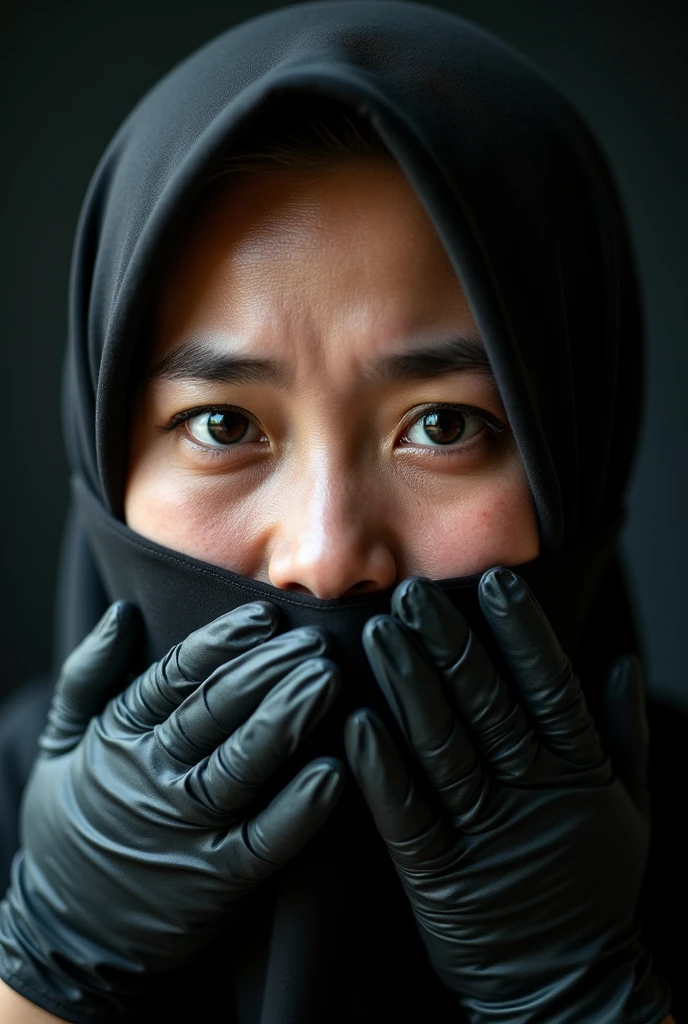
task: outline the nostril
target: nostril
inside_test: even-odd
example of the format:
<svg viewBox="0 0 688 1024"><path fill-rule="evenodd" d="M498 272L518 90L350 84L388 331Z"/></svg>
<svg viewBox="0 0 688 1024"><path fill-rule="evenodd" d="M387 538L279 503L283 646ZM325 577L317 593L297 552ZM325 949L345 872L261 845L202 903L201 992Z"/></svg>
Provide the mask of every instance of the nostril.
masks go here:
<svg viewBox="0 0 688 1024"><path fill-rule="evenodd" d="M345 591L328 595L323 595L326 599L337 598L368 592L379 589L373 580L364 580L358 582ZM314 591L305 586L294 582L290 582L278 588L287 591L315 596Z"/></svg>
<svg viewBox="0 0 688 1024"><path fill-rule="evenodd" d="M346 595L350 595L368 592L373 589L377 589L377 586L373 580L363 580L355 584L346 591Z"/></svg>

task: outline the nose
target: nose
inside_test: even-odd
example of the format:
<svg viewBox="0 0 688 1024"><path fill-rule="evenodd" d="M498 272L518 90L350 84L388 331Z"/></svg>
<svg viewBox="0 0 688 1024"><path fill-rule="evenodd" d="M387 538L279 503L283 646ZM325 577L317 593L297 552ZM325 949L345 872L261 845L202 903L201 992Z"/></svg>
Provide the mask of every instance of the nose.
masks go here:
<svg viewBox="0 0 688 1024"><path fill-rule="evenodd" d="M392 538L385 526L385 517L373 495L353 491L342 482L341 475L336 481L317 478L310 484L302 478L295 482L275 530L268 568L270 583L279 588L307 593L322 599L330 599L383 590L393 585L397 578L397 563L392 550Z"/></svg>

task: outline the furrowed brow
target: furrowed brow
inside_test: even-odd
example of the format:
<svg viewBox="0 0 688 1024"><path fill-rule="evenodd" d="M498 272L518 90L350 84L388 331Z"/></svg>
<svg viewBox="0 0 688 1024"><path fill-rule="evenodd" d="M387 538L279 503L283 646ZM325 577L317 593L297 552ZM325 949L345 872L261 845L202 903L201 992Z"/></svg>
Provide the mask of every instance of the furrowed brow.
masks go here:
<svg viewBox="0 0 688 1024"><path fill-rule="evenodd" d="M430 379L444 375L461 371L470 371L493 376L492 369L486 352L479 336L470 334L454 336L439 342L398 353L383 356L375 360L366 372L366 380L370 383L392 380Z"/></svg>
<svg viewBox="0 0 688 1024"><path fill-rule="evenodd" d="M278 384L284 382L286 374L282 365L275 360L246 357L220 352L216 348L196 343L180 346L172 351L149 370L149 378L183 381L188 380L203 381L222 384L267 383Z"/></svg>

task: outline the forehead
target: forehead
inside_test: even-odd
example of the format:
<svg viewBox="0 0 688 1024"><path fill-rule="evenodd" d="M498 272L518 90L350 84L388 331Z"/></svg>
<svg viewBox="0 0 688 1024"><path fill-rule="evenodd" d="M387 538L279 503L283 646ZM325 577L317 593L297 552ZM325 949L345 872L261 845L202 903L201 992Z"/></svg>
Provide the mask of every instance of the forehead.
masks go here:
<svg viewBox="0 0 688 1024"><path fill-rule="evenodd" d="M369 354L405 337L473 323L467 298L425 211L395 163L350 160L315 173L290 169L245 177L220 179L206 192L178 236L170 255L155 307L155 355L159 357L182 343L184 336L206 331L231 334L233 347L247 352L259 344L265 354L286 356L288 352L355 353L359 347Z"/></svg>

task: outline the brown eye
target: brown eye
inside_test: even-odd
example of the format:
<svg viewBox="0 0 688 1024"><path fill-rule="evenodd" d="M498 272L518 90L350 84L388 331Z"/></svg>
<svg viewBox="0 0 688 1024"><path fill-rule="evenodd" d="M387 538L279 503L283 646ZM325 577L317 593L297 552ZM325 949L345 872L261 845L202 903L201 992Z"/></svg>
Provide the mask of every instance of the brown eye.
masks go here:
<svg viewBox="0 0 688 1024"><path fill-rule="evenodd" d="M189 418L187 422L187 429L194 438L204 444L213 447L231 446L243 442L259 440L262 435L256 426L243 414L229 410L211 410Z"/></svg>
<svg viewBox="0 0 688 1024"><path fill-rule="evenodd" d="M473 414L450 408L434 410L422 416L414 422L407 432L406 439L415 445L436 446L445 446L468 440L480 432L484 426L484 422Z"/></svg>

